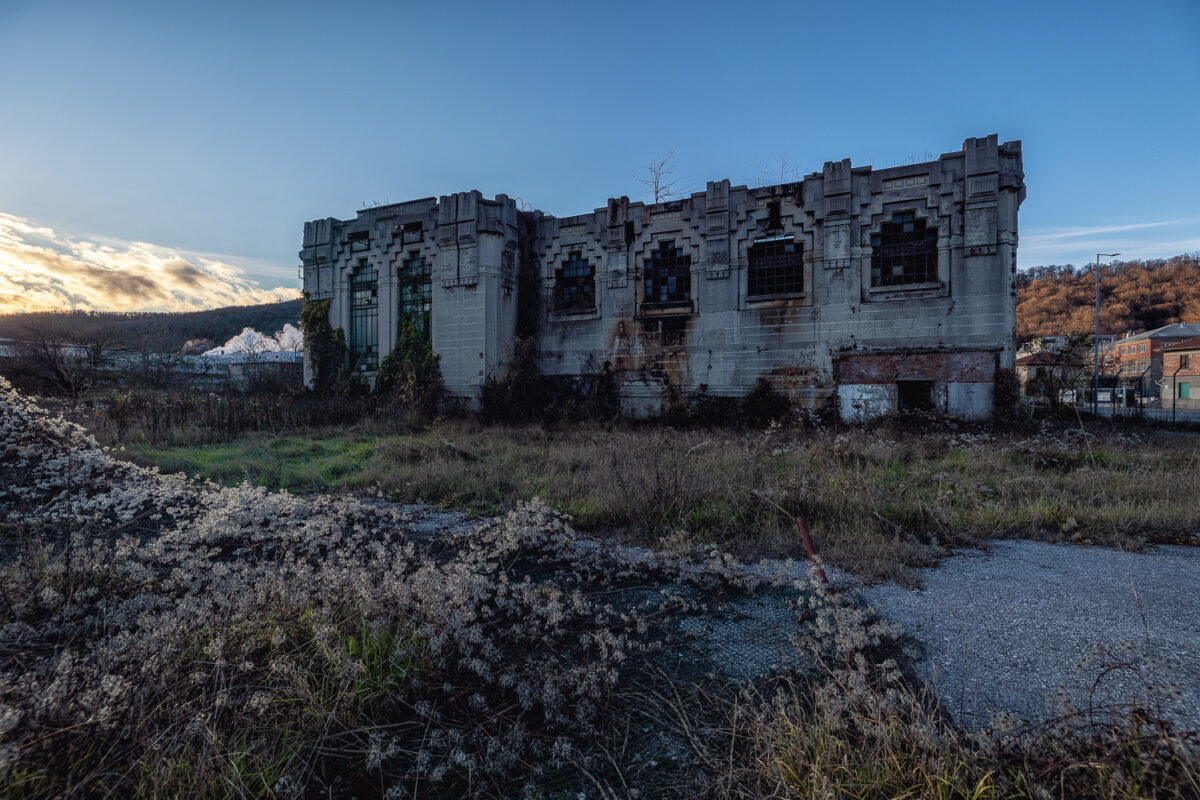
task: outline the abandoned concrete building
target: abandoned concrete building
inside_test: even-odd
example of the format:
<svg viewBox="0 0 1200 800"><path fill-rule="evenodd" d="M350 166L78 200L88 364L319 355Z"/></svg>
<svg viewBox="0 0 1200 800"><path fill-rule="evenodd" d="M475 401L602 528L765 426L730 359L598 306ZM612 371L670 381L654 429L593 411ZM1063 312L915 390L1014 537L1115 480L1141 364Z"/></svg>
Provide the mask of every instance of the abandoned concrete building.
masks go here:
<svg viewBox="0 0 1200 800"><path fill-rule="evenodd" d="M394 343L401 314L430 336L447 390L472 403L513 352L520 303L531 304L538 368L543 375L584 378L609 369L617 382L623 414L655 415L669 397L704 391L713 396L743 396L763 377L800 407L833 409L844 420L859 420L912 408L928 408L967 418L990 417L997 371L1014 367L1017 218L1025 192L1020 141L1000 143L996 134L966 140L961 149L928 162L878 170L836 161L794 183L754 188L714 180L689 197L651 204L616 197L592 213L560 218L524 209L503 193L490 200L473 191L364 209L350 220L327 218L306 223L301 253L304 295L310 300L330 300L330 324L344 330L356 373L368 381Z"/></svg>

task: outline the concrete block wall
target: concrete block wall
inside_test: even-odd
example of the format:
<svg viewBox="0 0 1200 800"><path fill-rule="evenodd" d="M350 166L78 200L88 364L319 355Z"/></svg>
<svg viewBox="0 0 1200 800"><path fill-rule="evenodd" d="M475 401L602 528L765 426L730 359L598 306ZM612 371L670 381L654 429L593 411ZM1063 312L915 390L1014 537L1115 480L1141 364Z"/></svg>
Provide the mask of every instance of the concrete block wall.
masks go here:
<svg viewBox="0 0 1200 800"><path fill-rule="evenodd" d="M715 395L742 396L763 376L803 407L836 407L846 418L865 418L897 409L897 374L932 373L939 409L973 418L989 414L995 368L1014 366L1016 217L1025 193L1020 142L999 143L995 135L965 141L962 148L929 162L880 170L835 161L793 183L753 189L715 180L690 197L652 205L616 197L589 214L560 218L539 215L533 242L520 241L515 203L502 194L489 201L474 191L362 211L353 221L317 220L304 225L304 289L310 297L333 296L332 323L348 322L348 275L354 261L345 237L356 229L371 228L371 257L381 259L380 352L393 342L395 298L382 287L386 274L393 282L398 256L414 246L386 241L407 222L422 220L424 234L418 246L434 264L432 337L448 390L472 399L486 377L499 371L512 344L517 312L517 269L533 269L540 283L537 333L540 371L564 377L598 372L607 363L617 374L624 410L637 416L654 413L668 396L704 390ZM937 276L926 283L881 287L871 285L871 235L898 212L910 212L937 230ZM803 291L764 297L748 296L748 251L757 239L788 235L803 247ZM691 304L664 309L644 305L644 272L648 256L666 240L690 256ZM595 306L591 309L555 309L556 274L575 251L595 269ZM886 354L894 365L891 382L854 379L856 358ZM954 355L935 369L928 366L931 354ZM536 261L521 267L522 243Z"/></svg>
<svg viewBox="0 0 1200 800"><path fill-rule="evenodd" d="M799 404L818 408L833 403L841 388L835 372L838 362L849 354L887 352L900 356L935 351L981 354L990 366L982 387L954 381L939 385L940 408L969 417L988 416L995 367L1013 367L1015 351L1015 259L1018 208L1025 194L1019 141L1000 144L993 135L964 142L962 149L926 163L888 169L854 168L848 160L829 162L800 182L753 189L719 180L685 199L650 206L619 197L591 214L545 221L540 228L541 279L549 290L565 256L577 250L596 265L597 307L590 313L557 314L548 290L539 331L540 366L544 373L570 375L608 364L617 372L628 408L649 411L671 390L742 396L763 376ZM882 287L871 286L871 234L904 210L937 230L937 279L922 284ZM756 240L771 235L790 235L803 246L803 292L755 299L748 294L748 251ZM692 308L660 315L641 308L645 259L660 241L670 240L691 255ZM879 389L858 416L895 411L895 391ZM779 228L767 229L775 203ZM868 391L863 384L846 391L856 397Z"/></svg>
<svg viewBox="0 0 1200 800"><path fill-rule="evenodd" d="M362 257L378 271L378 336L381 359L395 346L403 262L410 257L424 257L432 269L431 340L448 390L474 402L484 378L498 369L512 341L517 311L516 285L517 213L514 201L501 194L493 200L484 199L478 190L360 210L353 220L326 219L305 223L304 248L300 251L305 296L310 299L331 299L330 324L350 335L350 277ZM359 377L373 385L376 370L367 368ZM311 370L306 370L306 381L312 382Z"/></svg>

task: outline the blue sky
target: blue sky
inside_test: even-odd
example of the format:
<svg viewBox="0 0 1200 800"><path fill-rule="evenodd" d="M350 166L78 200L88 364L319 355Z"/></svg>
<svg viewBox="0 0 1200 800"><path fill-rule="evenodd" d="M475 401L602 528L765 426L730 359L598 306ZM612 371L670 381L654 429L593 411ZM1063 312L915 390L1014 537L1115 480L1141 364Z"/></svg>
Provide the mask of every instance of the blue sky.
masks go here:
<svg viewBox="0 0 1200 800"><path fill-rule="evenodd" d="M229 277L250 293L294 289L302 223L323 216L348 217L365 205L473 189L520 197L548 212L564 216L603 206L608 196L642 196L634 175L653 155L674 150L680 178L700 189L709 178L756 184L759 168L774 183L784 156L788 178L820 169L824 161L850 157L856 165L892 166L959 149L963 138L990 133L1023 141L1028 198L1021 210L1019 265L1087 262L1099 250L1144 259L1200 250L1200 1L968 3L470 3L84 3L0 0L0 216L0 248L10 242L6 271L31 253L42 253L44 282L59 259L92 259L82 275L136 261L148 271L147 251L184 276L183 265ZM211 300L187 295L187 282L162 288L157 307L193 307ZM7 288L8 305L30 297L35 279L26 275ZM102 304L103 282L70 295L74 304Z"/></svg>

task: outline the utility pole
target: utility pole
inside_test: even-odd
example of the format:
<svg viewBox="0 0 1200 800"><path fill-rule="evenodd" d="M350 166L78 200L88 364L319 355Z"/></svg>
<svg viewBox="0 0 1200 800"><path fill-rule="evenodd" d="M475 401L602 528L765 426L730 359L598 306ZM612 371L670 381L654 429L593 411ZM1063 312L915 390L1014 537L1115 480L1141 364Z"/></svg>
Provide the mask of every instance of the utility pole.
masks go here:
<svg viewBox="0 0 1200 800"><path fill-rule="evenodd" d="M1100 257L1115 257L1121 253L1104 254L1098 252L1096 262L1095 303L1095 321L1093 398L1093 416L1098 414L1099 354L1100 322Z"/></svg>

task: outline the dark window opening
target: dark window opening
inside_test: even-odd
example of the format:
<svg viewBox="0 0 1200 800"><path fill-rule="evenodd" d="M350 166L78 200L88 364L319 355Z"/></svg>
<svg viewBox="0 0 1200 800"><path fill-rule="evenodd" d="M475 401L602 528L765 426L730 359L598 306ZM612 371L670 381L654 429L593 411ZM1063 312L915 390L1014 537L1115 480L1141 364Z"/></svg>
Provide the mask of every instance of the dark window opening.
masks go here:
<svg viewBox="0 0 1200 800"><path fill-rule="evenodd" d="M925 220L916 219L914 211L895 213L891 222L882 222L880 232L871 235L872 257L872 287L880 287L933 282L937 280L937 243L938 231L936 227L927 227Z"/></svg>
<svg viewBox="0 0 1200 800"><path fill-rule="evenodd" d="M665 346L675 346L684 344L689 322L688 318L677 316L643 318L640 323L643 335L657 339L658 343Z"/></svg>
<svg viewBox="0 0 1200 800"><path fill-rule="evenodd" d="M632 220L627 220L624 225L624 238L626 246L631 245L636 238L634 223Z"/></svg>
<svg viewBox="0 0 1200 800"><path fill-rule="evenodd" d="M351 232L347 236L347 241L350 246L351 252L358 252L368 250L370 246L369 235L369 231L363 231Z"/></svg>
<svg viewBox="0 0 1200 800"><path fill-rule="evenodd" d="M419 251L409 251L408 257L402 261L401 268L398 275L399 291L399 313L408 318L416 329L428 336L430 334L431 308L432 269L426 258L422 256Z"/></svg>
<svg viewBox="0 0 1200 800"><path fill-rule="evenodd" d="M803 280L803 245L794 241L794 237L789 236L755 242L748 250L748 296L754 296L803 293L804 289Z"/></svg>
<svg viewBox="0 0 1200 800"><path fill-rule="evenodd" d="M1180 356L1179 363L1179 369L1188 369L1190 365L1190 356L1185 354Z"/></svg>
<svg viewBox="0 0 1200 800"><path fill-rule="evenodd" d="M423 228L423 221L414 221L402 225L400 229L402 243L414 242L418 242L422 240L424 235Z"/></svg>
<svg viewBox="0 0 1200 800"><path fill-rule="evenodd" d="M768 203L768 214L767 231L781 230L783 226L781 214L781 203L778 201L772 201Z"/></svg>
<svg viewBox="0 0 1200 800"><path fill-rule="evenodd" d="M355 368L361 370L374 370L378 363L378 285L376 269L368 264L367 259L361 258L351 277L351 333L350 342Z"/></svg>
<svg viewBox="0 0 1200 800"><path fill-rule="evenodd" d="M663 241L658 250L651 252L645 260L644 269L644 305L651 307L689 303L691 299L691 287L690 254L684 254L682 248L675 247L673 241Z"/></svg>
<svg viewBox="0 0 1200 800"><path fill-rule="evenodd" d="M581 251L569 252L568 258L556 272L555 295L555 308L559 311L589 311L595 308L595 266L583 258Z"/></svg>
<svg viewBox="0 0 1200 800"><path fill-rule="evenodd" d="M896 382L897 390L898 410L902 412L915 411L934 411L933 392L934 381L922 380L900 380Z"/></svg>

